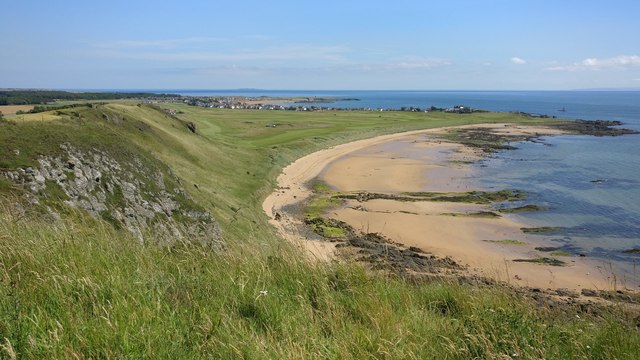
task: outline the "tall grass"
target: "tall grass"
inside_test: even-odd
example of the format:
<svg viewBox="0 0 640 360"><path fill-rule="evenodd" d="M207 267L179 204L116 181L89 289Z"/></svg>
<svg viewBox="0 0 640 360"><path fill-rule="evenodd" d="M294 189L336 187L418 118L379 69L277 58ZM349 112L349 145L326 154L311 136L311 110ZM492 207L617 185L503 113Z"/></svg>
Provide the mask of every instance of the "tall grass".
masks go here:
<svg viewBox="0 0 640 360"><path fill-rule="evenodd" d="M598 317L557 312L552 309L537 309L530 303L499 289L483 289L446 282L414 285L392 276L370 274L357 265L308 263L293 249L283 244L278 248L235 245L222 254L193 244L181 243L168 247L141 244L128 234L78 213L56 224L35 220L18 220L2 210L0 220L0 336L3 356L33 358L203 358L334 358L339 359L388 358L497 358L502 357L539 358L632 358L640 344L640 337L632 321L617 317L622 313L614 308ZM259 238L252 238L249 243L261 242Z"/></svg>

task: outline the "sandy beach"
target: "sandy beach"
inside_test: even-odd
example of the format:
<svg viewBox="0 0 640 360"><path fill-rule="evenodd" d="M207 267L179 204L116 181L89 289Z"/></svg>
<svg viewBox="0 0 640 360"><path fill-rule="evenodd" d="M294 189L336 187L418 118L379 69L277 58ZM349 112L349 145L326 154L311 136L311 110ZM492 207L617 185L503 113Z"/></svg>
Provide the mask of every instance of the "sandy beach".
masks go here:
<svg viewBox="0 0 640 360"><path fill-rule="evenodd" d="M496 217L481 217L472 215L489 210L488 205L462 203L419 201L406 202L389 199L376 199L363 202L348 200L341 208L334 210L326 216L345 222L355 229L365 232L378 233L391 240L442 257L448 256L467 266L470 274L487 277L514 285L546 289L567 288L578 292L582 289L610 289L621 286L620 279L612 275L609 265L603 261L576 256L556 256L566 266L553 266L527 262L513 262L518 259L528 260L551 256L534 248L552 245L544 236L525 234L520 229L528 226L507 215ZM472 186L474 174L469 164L482 156L481 151L443 140L435 135L446 133L451 128L442 128L381 136L337 146L308 155L287 166L278 179L278 189L265 200L262 207L283 237L304 248L313 259L328 260L336 257L335 243L306 239L299 230L303 224L300 216L286 210L287 206L298 204L309 198L313 193L304 185L316 178L325 182L337 191L346 192L362 191L390 194L424 191L443 192L463 192L482 189ZM492 124L481 126L493 132L514 135L553 135L561 133L553 128Z"/></svg>

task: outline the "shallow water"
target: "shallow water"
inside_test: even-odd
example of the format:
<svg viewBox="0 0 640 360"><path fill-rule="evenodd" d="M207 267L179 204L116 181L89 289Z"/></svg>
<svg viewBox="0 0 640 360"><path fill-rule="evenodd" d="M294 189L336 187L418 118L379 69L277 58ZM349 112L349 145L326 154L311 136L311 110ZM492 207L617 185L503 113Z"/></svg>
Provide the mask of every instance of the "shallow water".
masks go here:
<svg viewBox="0 0 640 360"><path fill-rule="evenodd" d="M550 210L539 212L511 215L535 226L551 226L563 228L551 237L566 250L604 259L621 260L628 263L640 261L640 256L625 255L622 250L640 247L640 134L617 137L568 136L546 137L544 143L517 143L519 149L500 152L476 165L473 180L482 188L514 188L531 193L527 203L546 205ZM425 110L431 106L446 108L461 104L475 108L496 111L516 111L568 118L593 120L598 119L623 121L625 127L640 130L640 91L373 91L219 90L165 90L191 96L222 95L285 97L321 97L356 98L360 101L340 101L315 105L325 107L388 109L399 109L403 107L418 107ZM400 151L397 145L389 145L389 151ZM424 176L438 176L432 172ZM419 155L406 153L411 158Z"/></svg>
<svg viewBox="0 0 640 360"><path fill-rule="evenodd" d="M623 250L640 247L640 135L631 135L622 137L597 138L584 136L561 136L544 138L544 144L532 143L520 143L517 150L502 151L475 166L478 173L478 184L491 188L513 188L526 190L531 197L525 202L547 206L547 211L513 215L535 226L549 226L562 228L553 237L570 252L616 260L637 261L639 257L622 253Z"/></svg>

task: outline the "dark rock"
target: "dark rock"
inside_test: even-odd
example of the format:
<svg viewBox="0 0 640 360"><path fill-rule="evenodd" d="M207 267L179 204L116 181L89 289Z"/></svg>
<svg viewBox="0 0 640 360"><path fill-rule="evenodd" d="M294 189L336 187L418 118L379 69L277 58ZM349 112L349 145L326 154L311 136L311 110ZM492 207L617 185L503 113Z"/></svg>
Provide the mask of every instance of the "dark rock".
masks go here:
<svg viewBox="0 0 640 360"><path fill-rule="evenodd" d="M635 255L640 256L640 248L632 248L634 249L629 249L622 251L624 254Z"/></svg>
<svg viewBox="0 0 640 360"><path fill-rule="evenodd" d="M565 296L573 298L578 297L578 294L574 291L565 288L555 289L555 293L560 296Z"/></svg>
<svg viewBox="0 0 640 360"><path fill-rule="evenodd" d="M623 124L619 121L613 121L597 120L593 121L579 120L574 121L568 121L550 125L550 126L558 129L584 135L601 136L618 136L630 134L638 134L638 131L615 127Z"/></svg>
<svg viewBox="0 0 640 360"><path fill-rule="evenodd" d="M565 262L554 258L542 257L538 258L530 259L515 259L511 261L516 262L526 262L538 264L542 265L559 266L565 266L566 264Z"/></svg>
<svg viewBox="0 0 640 360"><path fill-rule="evenodd" d="M550 252L555 251L561 249L558 247L535 247L535 251L536 250L544 252Z"/></svg>
<svg viewBox="0 0 640 360"><path fill-rule="evenodd" d="M413 246L412 246L408 248L410 249L408 250L418 253L423 253L425 252L421 249L417 247Z"/></svg>
<svg viewBox="0 0 640 360"><path fill-rule="evenodd" d="M353 238L348 241L349 245L350 245L354 247L368 249L374 249L382 251L381 247L378 244L372 243L363 239L359 238Z"/></svg>
<svg viewBox="0 0 640 360"><path fill-rule="evenodd" d="M399 244L394 243L380 234L376 233L360 233L345 223L334 219L320 218L307 218L304 222L314 228L320 225L341 228L345 233L348 241L336 243L336 248L355 248L355 260L367 263L371 268L381 270L388 270L399 273L404 274L408 271L420 273L438 274L444 271L454 271L464 269L456 261L448 257L440 258L432 255L428 256L420 249L416 247L406 248ZM330 238L323 238L327 241L336 241ZM315 231L317 235L322 235L319 231Z"/></svg>

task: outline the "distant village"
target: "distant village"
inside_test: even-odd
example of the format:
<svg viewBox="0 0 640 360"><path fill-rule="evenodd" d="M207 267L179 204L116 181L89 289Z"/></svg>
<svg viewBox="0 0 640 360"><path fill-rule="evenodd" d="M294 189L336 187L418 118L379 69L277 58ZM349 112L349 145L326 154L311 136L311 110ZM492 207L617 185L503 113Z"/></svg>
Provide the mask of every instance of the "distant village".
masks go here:
<svg viewBox="0 0 640 360"><path fill-rule="evenodd" d="M79 93L51 90L26 90L0 89L0 105L13 105L14 114L8 113L9 117L29 113L37 113L54 110L85 106L96 106L95 101L117 99L137 100L147 104L170 103L177 103L206 108L297 111L394 111L417 112L442 112L464 114L468 114L487 111L464 105L457 105L447 108L433 106L425 107L376 108L366 107L337 107L329 105L337 102L354 101L361 101L354 98L295 97L284 98L261 96L257 97L235 96L184 96L176 94L138 93L125 93L121 92L107 93ZM511 111L514 113L533 118L557 118L552 115ZM165 110L173 116L180 112L176 110ZM59 104L55 101L74 101L73 103ZM8 114L0 114L0 118ZM565 112L564 108L558 111ZM83 100L88 101L82 104Z"/></svg>
<svg viewBox="0 0 640 360"><path fill-rule="evenodd" d="M414 107L402 107L398 109L375 108L363 107L344 108L316 105L320 103L326 104L335 101L356 101L359 99L332 99L316 98L296 99L294 100L285 98L281 99L271 99L247 97L229 96L201 96L193 97L192 96L169 99L165 99L174 102L180 102L188 105L207 108L232 109L269 110L294 111L392 111L425 112L434 111L465 114L464 113L483 112L464 105L457 105L450 108L441 108L433 106L424 108Z"/></svg>

